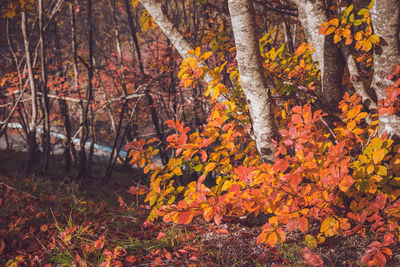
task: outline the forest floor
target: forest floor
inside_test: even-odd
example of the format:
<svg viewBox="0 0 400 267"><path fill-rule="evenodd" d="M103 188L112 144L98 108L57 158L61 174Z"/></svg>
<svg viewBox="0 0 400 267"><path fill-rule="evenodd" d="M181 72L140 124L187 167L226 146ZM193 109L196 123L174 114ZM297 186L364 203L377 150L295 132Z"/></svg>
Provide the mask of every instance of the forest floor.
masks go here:
<svg viewBox="0 0 400 267"><path fill-rule="evenodd" d="M240 220L227 218L218 226L212 223L207 223L200 218L187 225L166 224L161 221L151 222L146 221L149 210L138 198L127 193L128 188L141 177L141 173L134 169L117 169L110 180L106 184L96 177L100 178L105 166L95 165L93 178L80 184L61 172L61 160L52 162L50 173L45 176L38 174L27 177L22 173L25 153L0 151L0 266L304 266L302 251L305 246L303 234L294 232L290 234L286 243L269 249L257 244L256 240L265 218L253 217ZM328 240L320 247L314 250L324 261L324 266L356 266L369 243L367 239L354 236L349 238L339 238ZM394 251L394 256L387 266L399 266L399 251Z"/></svg>

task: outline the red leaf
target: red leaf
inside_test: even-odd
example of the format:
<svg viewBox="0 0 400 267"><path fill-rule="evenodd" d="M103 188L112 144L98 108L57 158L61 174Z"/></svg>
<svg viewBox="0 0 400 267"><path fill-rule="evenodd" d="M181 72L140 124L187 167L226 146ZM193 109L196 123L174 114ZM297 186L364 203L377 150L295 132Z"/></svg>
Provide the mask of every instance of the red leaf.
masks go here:
<svg viewBox="0 0 400 267"><path fill-rule="evenodd" d="M373 257L373 258L369 263L368 262L369 266L375 265L379 267L384 267L386 263L387 259L386 258L382 253L378 251Z"/></svg>
<svg viewBox="0 0 400 267"><path fill-rule="evenodd" d="M163 238L167 236L164 232L159 232L158 236L157 237L158 240Z"/></svg>
<svg viewBox="0 0 400 267"><path fill-rule="evenodd" d="M400 65L399 64L395 64L393 68L393 72L396 76L400 74Z"/></svg>
<svg viewBox="0 0 400 267"><path fill-rule="evenodd" d="M303 121L302 117L298 114L293 114L291 118L291 121L295 124L299 124L303 123Z"/></svg>
<svg viewBox="0 0 400 267"><path fill-rule="evenodd" d="M207 159L208 155L207 155L206 151L202 150L200 150L201 158L202 162L204 163Z"/></svg>
<svg viewBox="0 0 400 267"><path fill-rule="evenodd" d="M378 206L381 211L385 206L386 202L386 197L381 191L377 196L375 202Z"/></svg>
<svg viewBox="0 0 400 267"><path fill-rule="evenodd" d="M129 255L131 256L127 256L125 259L125 261L131 264L135 263L136 261L136 257L133 255Z"/></svg>
<svg viewBox="0 0 400 267"><path fill-rule="evenodd" d="M187 245L183 248L187 250L198 251L198 249L189 245Z"/></svg>
<svg viewBox="0 0 400 267"><path fill-rule="evenodd" d="M303 253L304 263L313 266L323 266L323 261L319 255L311 252L311 250L307 247L306 246L303 250Z"/></svg>
<svg viewBox="0 0 400 267"><path fill-rule="evenodd" d="M308 229L308 220L307 218L303 216L303 218L302 216L298 222L298 227L301 232L305 233Z"/></svg>
<svg viewBox="0 0 400 267"><path fill-rule="evenodd" d="M95 245L96 250L101 250L104 246L104 242L100 239L96 240L94 243L94 247Z"/></svg>
<svg viewBox="0 0 400 267"><path fill-rule="evenodd" d="M218 214L215 214L214 218L214 222L218 225L222 222L221 221L222 216Z"/></svg>
<svg viewBox="0 0 400 267"><path fill-rule="evenodd" d="M197 190L200 191L201 191L201 185L203 181L204 181L206 177L205 175L201 175L198 179L197 184Z"/></svg>
<svg viewBox="0 0 400 267"><path fill-rule="evenodd" d="M225 229L219 229L218 228L217 233L225 234L229 234L229 231Z"/></svg>
<svg viewBox="0 0 400 267"><path fill-rule="evenodd" d="M148 190L145 186L131 186L127 192L133 195L140 195L145 194L149 191Z"/></svg>

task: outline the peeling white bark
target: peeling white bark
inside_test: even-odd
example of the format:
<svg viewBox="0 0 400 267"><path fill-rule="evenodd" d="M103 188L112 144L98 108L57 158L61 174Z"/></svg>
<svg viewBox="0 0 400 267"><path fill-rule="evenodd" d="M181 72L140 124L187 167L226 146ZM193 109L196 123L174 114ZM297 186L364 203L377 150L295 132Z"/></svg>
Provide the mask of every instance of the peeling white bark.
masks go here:
<svg viewBox="0 0 400 267"><path fill-rule="evenodd" d="M387 75L391 73L395 64L400 64L400 43L399 39L400 23L400 0L375 0L371 13L371 20L373 24L374 33L381 38L380 49L374 51L374 72L371 86L375 89L377 95L377 99L381 100L385 98L385 89L393 84L391 80L386 79ZM381 135L384 131L391 135L395 135L400 136L400 118L397 116L391 116L385 115L379 117L379 131Z"/></svg>
<svg viewBox="0 0 400 267"><path fill-rule="evenodd" d="M350 80L352 84L358 95L362 98L362 102L367 106L369 110L375 109L376 111L377 107L377 103L369 96L361 79L355 60L348 47L344 45L341 45L341 49L346 61L350 76Z"/></svg>
<svg viewBox="0 0 400 267"><path fill-rule="evenodd" d="M228 0L229 7L237 54L236 57L238 64L242 89L245 93L251 118L253 123L253 129L258 150L264 160L274 160L274 146L270 139L275 135L275 130L272 111L271 110L271 100L269 96L268 87L262 67L261 56L255 30L256 29L253 2L252 0Z"/></svg>
<svg viewBox="0 0 400 267"><path fill-rule="evenodd" d="M234 0L229 2L230 9L237 51L237 60L238 62L242 88L246 96L252 121L257 147L263 160L273 160L274 154L274 146L271 140L275 131L271 110L271 104L265 79L262 67L261 57L255 32L255 23L253 0ZM150 14L183 58L189 57L188 52L193 49L176 27L171 22L163 12L161 2L157 0L140 0L141 3ZM206 75L205 82L209 84L212 80L212 76ZM221 101L221 98L217 100Z"/></svg>
<svg viewBox="0 0 400 267"><path fill-rule="evenodd" d="M343 91L342 90L341 81L344 69L344 61L340 49L334 44L332 35L326 36L319 33L320 26L328 20L325 12L324 5L322 0L294 0L294 1L298 8L299 19L304 29L307 40L315 49L315 51L312 55L313 60L318 63L318 67L321 73L321 93L323 102L331 111L335 111L339 102L342 98Z"/></svg>
<svg viewBox="0 0 400 267"><path fill-rule="evenodd" d="M181 32L180 32L163 12L162 9L162 3L158 0L140 0L140 2L143 6L149 13L155 21L160 28L171 42L175 48L182 57L182 58L193 57L193 55L189 55L188 52L194 49L190 43L186 40ZM214 80L207 72L204 78L205 84L209 84ZM227 99L221 95L216 101L222 102ZM204 66L203 62L198 62L200 67Z"/></svg>

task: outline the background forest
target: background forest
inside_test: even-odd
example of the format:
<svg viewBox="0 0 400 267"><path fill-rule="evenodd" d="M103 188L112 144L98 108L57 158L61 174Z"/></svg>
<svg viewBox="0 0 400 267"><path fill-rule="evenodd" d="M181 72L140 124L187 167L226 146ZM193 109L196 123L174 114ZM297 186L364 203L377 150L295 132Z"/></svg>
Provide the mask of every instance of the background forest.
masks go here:
<svg viewBox="0 0 400 267"><path fill-rule="evenodd" d="M289 266L394 266L399 264L400 212L400 2L396 0L225 0L4 0L0 4L0 171L0 263L9 266Z"/></svg>

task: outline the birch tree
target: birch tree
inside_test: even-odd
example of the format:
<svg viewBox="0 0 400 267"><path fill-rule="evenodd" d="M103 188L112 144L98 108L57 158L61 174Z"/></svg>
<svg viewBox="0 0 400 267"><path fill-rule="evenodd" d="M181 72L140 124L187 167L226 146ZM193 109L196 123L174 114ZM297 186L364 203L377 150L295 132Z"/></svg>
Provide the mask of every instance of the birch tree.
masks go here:
<svg viewBox="0 0 400 267"><path fill-rule="evenodd" d="M236 57L238 64L240 75L241 86L246 96L248 106L250 113L256 143L258 151L264 160L273 160L273 155L274 147L271 139L275 133L275 128L271 110L272 104L269 90L273 85L267 83L263 70L261 58L256 31L253 0L229 0L228 2L232 25L236 47Z"/></svg>
<svg viewBox="0 0 400 267"><path fill-rule="evenodd" d="M268 90L267 83L263 74L261 58L256 33L253 0L236 0L234 1L228 1L237 49L237 59L239 67L242 88L246 96L252 122L253 130L258 151L263 159L268 161L273 159L273 155L274 147L271 139L275 133L275 129L271 111L271 101ZM142 0L140 1L175 47L183 58L190 56L188 52L193 49L191 45L167 17L163 12L161 2L156 0ZM210 77L206 76L205 80L208 84Z"/></svg>
<svg viewBox="0 0 400 267"><path fill-rule="evenodd" d="M341 83L345 64L343 56L339 48L333 43L333 37L319 34L319 29L322 24L327 21L326 11L323 0L294 0L294 1L298 8L298 18L302 25L308 43L312 44L315 51L312 55L314 61L318 63L318 67L321 73L321 95L323 104L327 106L330 111L334 111L337 109L337 105L342 98L343 92Z"/></svg>
<svg viewBox="0 0 400 267"><path fill-rule="evenodd" d="M393 85L393 82L387 79L388 74L392 73L394 64L400 64L400 43L399 39L400 23L400 2L397 0L375 0L371 12L371 18L375 34L381 38L381 42L380 49L374 51L374 69L373 78L371 86L375 90L378 100L383 100L386 96L385 89L388 87ZM390 135L395 135L400 136L400 120L399 116L393 115L381 115L379 118L379 129L381 133L386 132Z"/></svg>
<svg viewBox="0 0 400 267"><path fill-rule="evenodd" d="M26 12L24 9L21 13L21 28L23 37L25 53L26 65L28 69L28 75L29 83L31 91L31 103L32 107L31 118L29 125L28 136L28 156L25 169L26 172L29 173L32 171L33 163L37 149L37 144L36 140L37 132L37 118L38 114L37 97L37 89L34 77L32 63L31 54L29 46L29 40L27 30L27 21Z"/></svg>

